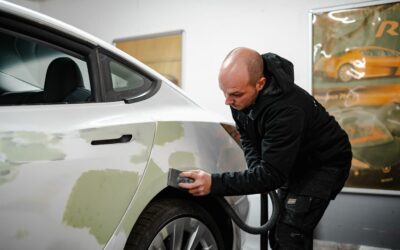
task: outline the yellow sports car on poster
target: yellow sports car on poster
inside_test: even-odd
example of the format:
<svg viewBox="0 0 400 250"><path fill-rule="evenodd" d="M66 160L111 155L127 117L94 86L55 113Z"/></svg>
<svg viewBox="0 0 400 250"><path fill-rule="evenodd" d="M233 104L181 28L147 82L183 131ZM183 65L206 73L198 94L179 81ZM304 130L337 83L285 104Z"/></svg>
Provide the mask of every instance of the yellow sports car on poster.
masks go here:
<svg viewBox="0 0 400 250"><path fill-rule="evenodd" d="M344 82L347 82L354 79L370 78L375 77L400 76L400 52L394 50L381 47L371 46L364 47L348 49L344 52L333 55L328 55L317 60L314 66L314 73L318 74Z"/></svg>

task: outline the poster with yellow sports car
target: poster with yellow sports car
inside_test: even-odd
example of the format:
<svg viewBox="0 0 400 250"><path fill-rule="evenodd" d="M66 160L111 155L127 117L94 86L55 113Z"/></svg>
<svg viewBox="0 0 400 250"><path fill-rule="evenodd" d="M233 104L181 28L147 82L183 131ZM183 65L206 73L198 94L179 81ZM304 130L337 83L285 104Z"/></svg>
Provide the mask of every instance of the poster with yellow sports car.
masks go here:
<svg viewBox="0 0 400 250"><path fill-rule="evenodd" d="M310 11L312 49L312 91L317 100L322 103L348 133L352 145L353 157L351 172L345 187L350 189L371 192L400 194L400 23L400 1L374 1L366 3Z"/></svg>

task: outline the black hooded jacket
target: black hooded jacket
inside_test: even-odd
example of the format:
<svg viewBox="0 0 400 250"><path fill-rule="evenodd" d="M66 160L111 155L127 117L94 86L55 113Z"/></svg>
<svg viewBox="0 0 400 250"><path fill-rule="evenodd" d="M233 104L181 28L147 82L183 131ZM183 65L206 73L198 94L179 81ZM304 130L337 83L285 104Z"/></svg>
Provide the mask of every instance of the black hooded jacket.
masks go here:
<svg viewBox="0 0 400 250"><path fill-rule="evenodd" d="M335 120L314 98L301 88L294 84L293 66L291 62L275 54L267 53L262 56L264 64L264 74L267 80L265 87L259 94L254 104L242 111L231 109L233 117L241 136L241 141L248 167L245 172L231 172L219 174L212 174L212 181L211 194L224 195L236 195L262 193L277 189L282 187L295 194L312 196L327 199L334 199L337 194L343 186L348 176L352 155L348 136Z"/></svg>

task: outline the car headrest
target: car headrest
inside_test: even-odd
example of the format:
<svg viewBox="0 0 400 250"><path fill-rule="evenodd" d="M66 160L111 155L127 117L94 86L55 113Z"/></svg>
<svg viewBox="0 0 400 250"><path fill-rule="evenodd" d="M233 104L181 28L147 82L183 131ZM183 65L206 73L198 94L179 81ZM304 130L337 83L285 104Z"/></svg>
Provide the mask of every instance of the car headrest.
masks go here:
<svg viewBox="0 0 400 250"><path fill-rule="evenodd" d="M44 103L52 103L63 102L66 96L78 87L83 87L83 79L81 73L77 64L71 59L67 57L61 57L55 59L49 64L46 75L44 87Z"/></svg>

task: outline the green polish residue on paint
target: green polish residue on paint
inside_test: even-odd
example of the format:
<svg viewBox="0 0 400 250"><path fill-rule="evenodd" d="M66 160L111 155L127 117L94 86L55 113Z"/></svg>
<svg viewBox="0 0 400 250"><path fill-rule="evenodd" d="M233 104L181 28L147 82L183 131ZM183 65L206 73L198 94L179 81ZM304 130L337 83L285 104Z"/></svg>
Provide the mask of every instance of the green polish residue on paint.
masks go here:
<svg viewBox="0 0 400 250"><path fill-rule="evenodd" d="M23 239L29 236L29 231L26 229L21 229L17 230L15 237L19 240Z"/></svg>
<svg viewBox="0 0 400 250"><path fill-rule="evenodd" d="M61 160L65 158L65 154L55 147L56 145L60 143L62 139L62 135L47 134L42 132L22 131L12 132L14 131L8 131L4 132L0 132L0 185L14 180L18 174L18 166L26 162L43 161L50 161Z"/></svg>
<svg viewBox="0 0 400 250"><path fill-rule="evenodd" d="M194 168L196 167L195 161L195 157L193 153L191 152L178 151L171 154L168 160L169 166L173 168L181 169Z"/></svg>
<svg viewBox="0 0 400 250"><path fill-rule="evenodd" d="M172 142L181 138L184 136L184 129L182 123L178 122L159 122L158 124L156 137L155 140L155 144L158 145L162 146L167 143Z"/></svg>
<svg viewBox="0 0 400 250"><path fill-rule="evenodd" d="M76 228L85 228L89 229L89 233L93 235L99 243L103 245L107 243L115 229L119 223L129 204L137 187L139 179L138 174L134 172L115 170L92 170L82 174L75 184L69 197L68 202L63 217L64 224Z"/></svg>
<svg viewBox="0 0 400 250"><path fill-rule="evenodd" d="M0 134L0 153L10 162L22 162L31 161L50 160L48 161L57 160L61 160L65 158L65 154L58 149L50 146L53 146L61 141L58 135L56 137L51 134L47 134L38 132L20 131L19 132L15 132Z"/></svg>
<svg viewBox="0 0 400 250"><path fill-rule="evenodd" d="M152 195L156 193L165 187L167 179L162 177L166 175L159 166L151 158L146 169L145 175L141 183L140 187L137 191L133 201L133 203L127 212L121 227L124 232L128 236L134 224L142 211L152 198Z"/></svg>

